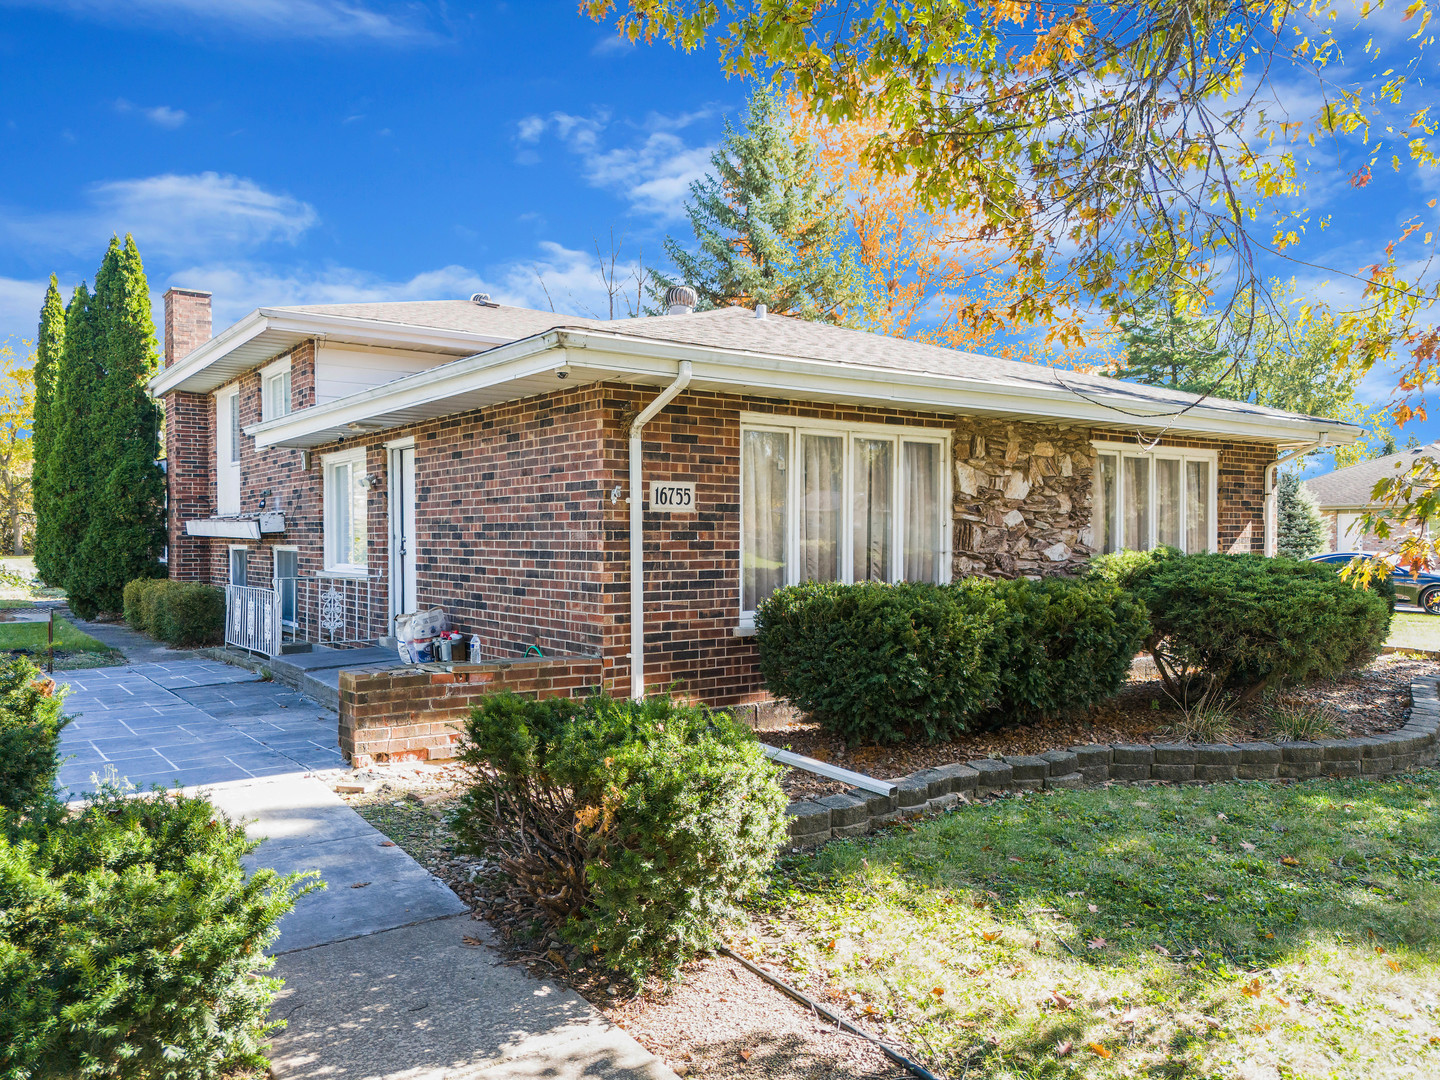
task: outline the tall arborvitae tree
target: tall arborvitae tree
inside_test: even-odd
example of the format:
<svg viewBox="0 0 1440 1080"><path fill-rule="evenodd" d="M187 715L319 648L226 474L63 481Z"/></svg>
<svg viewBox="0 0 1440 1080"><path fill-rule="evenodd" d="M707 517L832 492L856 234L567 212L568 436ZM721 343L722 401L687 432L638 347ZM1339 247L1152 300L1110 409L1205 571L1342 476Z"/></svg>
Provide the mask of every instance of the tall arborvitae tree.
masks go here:
<svg viewBox="0 0 1440 1080"><path fill-rule="evenodd" d="M702 309L762 303L775 313L840 324L856 322L869 302L852 246L847 242L842 200L821 182L812 145L793 131L783 104L770 90L760 90L750 99L741 132L727 124L719 147L712 156L712 172L692 184L686 209L698 248L693 252L668 236L663 247L679 274L652 273L649 292L658 301L672 284L685 283L695 288Z"/></svg>
<svg viewBox="0 0 1440 1080"><path fill-rule="evenodd" d="M38 576L49 584L58 584L62 579L55 553L55 509L48 478L55 438L55 418L54 407L64 345L66 313L56 277L52 274L41 313L36 345L34 415L32 433L34 457L31 480L33 509L35 514L34 554Z"/></svg>
<svg viewBox="0 0 1440 1080"><path fill-rule="evenodd" d="M77 599L86 610L120 611L124 584L136 578L162 576L158 558L165 544L164 479L158 465L160 412L145 386L159 365L147 283L141 258L132 237L127 234L123 246L113 238L97 280L96 299L103 378L99 391L96 490L80 555L67 586L72 607Z"/></svg>
<svg viewBox="0 0 1440 1080"><path fill-rule="evenodd" d="M64 343L51 412L53 440L46 480L51 507L52 530L51 559L56 578L47 582L71 590L80 545L86 534L100 467L96 452L100 425L99 396L103 374L97 346L101 337L94 299L83 281L76 289L66 310ZM82 596L78 603L72 598L73 609L82 616L93 615L96 609Z"/></svg>

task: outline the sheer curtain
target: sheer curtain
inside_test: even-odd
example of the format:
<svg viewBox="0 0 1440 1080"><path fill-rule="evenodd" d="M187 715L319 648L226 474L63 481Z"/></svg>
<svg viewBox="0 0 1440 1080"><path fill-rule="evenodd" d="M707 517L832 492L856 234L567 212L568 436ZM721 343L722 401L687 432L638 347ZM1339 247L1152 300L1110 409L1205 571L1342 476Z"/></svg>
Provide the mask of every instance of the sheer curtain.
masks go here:
<svg viewBox="0 0 1440 1080"><path fill-rule="evenodd" d="M1181 460L1157 458L1153 461L1156 472L1155 485L1156 544L1180 548L1182 544L1181 527Z"/></svg>
<svg viewBox="0 0 1440 1080"><path fill-rule="evenodd" d="M741 609L749 612L785 582L788 436L784 433L748 430L742 433L741 462L742 480L741 533L742 562L741 573Z"/></svg>
<svg viewBox="0 0 1440 1080"><path fill-rule="evenodd" d="M1150 546L1150 524L1149 459L1137 457L1124 457L1122 461L1124 505L1124 547L1134 550L1148 550Z"/></svg>
<svg viewBox="0 0 1440 1080"><path fill-rule="evenodd" d="M1107 553L1115 551L1118 545L1116 514L1118 507L1118 457L1113 454L1101 454L1097 457L1092 526L1093 538L1096 552Z"/></svg>
<svg viewBox="0 0 1440 1080"><path fill-rule="evenodd" d="M799 576L801 580L833 582L841 579L841 536L843 505L844 440L841 436L801 435L802 503L799 523L800 559Z"/></svg>
<svg viewBox="0 0 1440 1080"><path fill-rule="evenodd" d="M891 580L891 563L893 444L887 440L857 438L854 443L856 459L854 472L853 515L853 580Z"/></svg>
<svg viewBox="0 0 1440 1080"><path fill-rule="evenodd" d="M1209 461L1188 461L1186 465L1186 540L1185 551L1190 552L1202 552L1208 550L1210 545L1210 497L1211 475Z"/></svg>
<svg viewBox="0 0 1440 1080"><path fill-rule="evenodd" d="M904 442L903 450L905 514L904 519L904 578L909 581L937 583L940 579L940 567L943 548L941 493L940 446L932 443Z"/></svg>

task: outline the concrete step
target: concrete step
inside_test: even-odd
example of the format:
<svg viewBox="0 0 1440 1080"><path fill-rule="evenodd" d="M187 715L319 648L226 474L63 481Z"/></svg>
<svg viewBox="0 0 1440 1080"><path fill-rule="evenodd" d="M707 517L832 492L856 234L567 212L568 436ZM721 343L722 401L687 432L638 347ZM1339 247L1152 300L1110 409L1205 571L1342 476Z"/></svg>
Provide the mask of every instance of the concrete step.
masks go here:
<svg viewBox="0 0 1440 1080"><path fill-rule="evenodd" d="M373 646L345 649L317 645L311 651L286 653L271 659L266 664L276 678L330 708L339 710L339 676L341 671L351 669L374 670L401 666L397 655L392 651Z"/></svg>

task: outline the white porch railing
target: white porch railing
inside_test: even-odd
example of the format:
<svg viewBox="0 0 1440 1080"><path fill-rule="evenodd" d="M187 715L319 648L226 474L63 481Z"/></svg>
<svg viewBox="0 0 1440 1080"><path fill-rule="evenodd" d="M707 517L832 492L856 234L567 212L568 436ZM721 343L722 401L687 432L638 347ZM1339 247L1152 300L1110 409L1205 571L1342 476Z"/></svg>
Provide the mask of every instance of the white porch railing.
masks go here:
<svg viewBox="0 0 1440 1080"><path fill-rule="evenodd" d="M387 594L378 587L378 580L344 575L317 574L312 578L298 578L296 639L331 645L359 645L373 642L379 634L388 632L377 606L387 603Z"/></svg>
<svg viewBox="0 0 1440 1080"><path fill-rule="evenodd" d="M226 585L226 618L225 643L268 656L275 656L280 652L281 634L280 600L276 590L244 586Z"/></svg>

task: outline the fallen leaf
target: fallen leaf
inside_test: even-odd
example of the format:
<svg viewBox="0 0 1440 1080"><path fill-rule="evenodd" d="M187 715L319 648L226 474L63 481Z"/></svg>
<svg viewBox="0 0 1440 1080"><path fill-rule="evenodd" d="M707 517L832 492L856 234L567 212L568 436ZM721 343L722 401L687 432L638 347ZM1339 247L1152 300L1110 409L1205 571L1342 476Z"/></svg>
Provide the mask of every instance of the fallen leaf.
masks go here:
<svg viewBox="0 0 1440 1080"><path fill-rule="evenodd" d="M1094 950L1101 949L1107 947L1107 941L1103 937L1097 936L1087 942L1087 948Z"/></svg>
<svg viewBox="0 0 1440 1080"><path fill-rule="evenodd" d="M752 1050L743 1048L739 1050L739 1055L742 1061L748 1062L753 1054Z"/></svg>
<svg viewBox="0 0 1440 1080"><path fill-rule="evenodd" d="M1172 955L1169 950L1162 946L1157 944L1152 944L1151 948L1159 954L1167 958Z"/></svg>
<svg viewBox="0 0 1440 1080"><path fill-rule="evenodd" d="M1289 1001L1278 994L1273 995L1277 1002L1283 1006L1287 1007L1291 1004Z"/></svg>
<svg viewBox="0 0 1440 1080"><path fill-rule="evenodd" d="M943 996L945 992L944 987L933 987L931 993L938 998Z"/></svg>
<svg viewBox="0 0 1440 1080"><path fill-rule="evenodd" d="M1112 1056L1112 1052L1097 1042L1092 1042L1086 1047L1095 1055L1104 1059L1108 1059Z"/></svg>
<svg viewBox="0 0 1440 1080"><path fill-rule="evenodd" d="M1376 946L1374 951L1378 954L1384 954L1386 950L1383 946Z"/></svg>
<svg viewBox="0 0 1440 1080"><path fill-rule="evenodd" d="M1262 991L1262 986L1259 978L1255 977L1250 983L1243 985L1241 989L1243 994L1248 997L1254 998L1258 998Z"/></svg>
<svg viewBox="0 0 1440 1080"><path fill-rule="evenodd" d="M1257 850L1256 845L1247 841L1241 841L1240 846L1246 851L1253 851Z"/></svg>
<svg viewBox="0 0 1440 1080"><path fill-rule="evenodd" d="M877 1015L878 1011L873 1004L866 1004L862 1011L864 1015L871 1016Z"/></svg>
<svg viewBox="0 0 1440 1080"><path fill-rule="evenodd" d="M1208 893L1203 893L1203 897L1206 901L1214 903L1219 901L1219 897Z"/></svg>
<svg viewBox="0 0 1440 1080"><path fill-rule="evenodd" d="M1071 891L1064 894L1069 898L1074 898L1084 894L1080 891Z"/></svg>
<svg viewBox="0 0 1440 1080"><path fill-rule="evenodd" d="M485 943L480 939L470 935L464 935L462 938L462 943L467 946L479 946Z"/></svg>
<svg viewBox="0 0 1440 1080"><path fill-rule="evenodd" d="M1224 821L1228 819L1226 814L1222 812L1217 812L1216 816L1218 820Z"/></svg>
<svg viewBox="0 0 1440 1080"><path fill-rule="evenodd" d="M1009 861L1016 863L1022 863L1023 861L1021 858L1013 856L1008 856Z"/></svg>
<svg viewBox="0 0 1440 1080"><path fill-rule="evenodd" d="M1057 1045L1055 1054L1059 1057L1064 1057L1071 1053L1073 1046L1072 1041L1067 1040Z"/></svg>
<svg viewBox="0 0 1440 1080"><path fill-rule="evenodd" d="M371 882L366 881L364 882L359 882L351 884L351 889L357 889L367 887Z"/></svg>
<svg viewBox="0 0 1440 1080"><path fill-rule="evenodd" d="M1213 845L1218 843L1218 838L1215 834L1211 834L1209 842Z"/></svg>
<svg viewBox="0 0 1440 1080"><path fill-rule="evenodd" d="M1283 865L1291 867L1298 867L1300 864L1300 860L1292 855L1286 855L1280 860Z"/></svg>
<svg viewBox="0 0 1440 1080"><path fill-rule="evenodd" d="M1096 904L1090 903L1087 906L1090 913L1098 913L1098 908Z"/></svg>
<svg viewBox="0 0 1440 1080"><path fill-rule="evenodd" d="M1054 1002L1062 1010L1070 1008L1073 1000L1056 990L1052 990L1051 995Z"/></svg>
<svg viewBox="0 0 1440 1080"><path fill-rule="evenodd" d="M1273 932L1267 930L1262 936L1265 940L1273 940L1275 936Z"/></svg>
<svg viewBox="0 0 1440 1080"><path fill-rule="evenodd" d="M396 846L395 842L391 840L385 840L380 842L378 846L383 847L392 847Z"/></svg>
<svg viewBox="0 0 1440 1080"><path fill-rule="evenodd" d="M988 931L982 933L983 939L988 942L992 942L998 939L1001 935L1001 931Z"/></svg>
<svg viewBox="0 0 1440 1080"><path fill-rule="evenodd" d="M1392 958L1387 959L1387 965L1392 972L1399 973L1403 966L1396 960Z"/></svg>

